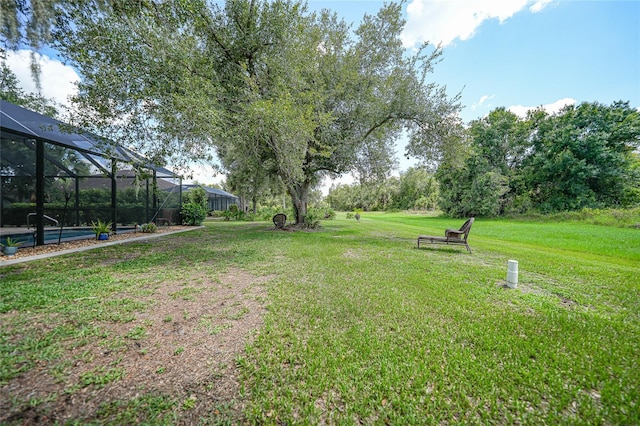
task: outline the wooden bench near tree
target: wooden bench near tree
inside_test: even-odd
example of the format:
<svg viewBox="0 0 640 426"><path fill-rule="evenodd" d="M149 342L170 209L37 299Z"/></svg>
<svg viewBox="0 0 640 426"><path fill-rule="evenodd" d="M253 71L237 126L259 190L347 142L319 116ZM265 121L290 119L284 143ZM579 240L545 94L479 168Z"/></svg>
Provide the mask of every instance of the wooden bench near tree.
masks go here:
<svg viewBox="0 0 640 426"><path fill-rule="evenodd" d="M418 248L420 248L420 243L425 241L434 244L464 245L470 254L472 251L467 241L470 230L474 221L474 217L470 217L459 229L445 229L445 237L436 236L420 235L417 240Z"/></svg>

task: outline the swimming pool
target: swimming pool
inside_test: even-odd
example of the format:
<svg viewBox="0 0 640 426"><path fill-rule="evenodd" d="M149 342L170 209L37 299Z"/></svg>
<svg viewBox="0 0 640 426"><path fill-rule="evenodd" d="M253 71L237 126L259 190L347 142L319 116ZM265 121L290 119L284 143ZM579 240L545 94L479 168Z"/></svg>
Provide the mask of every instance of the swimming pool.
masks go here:
<svg viewBox="0 0 640 426"><path fill-rule="evenodd" d="M73 227L75 228L63 228L60 240L62 242L84 239L95 238L95 234L91 227L83 228ZM9 236L12 240L22 242L22 246L34 246L34 234L35 230L30 232L26 232L3 235L0 238L0 244L3 244ZM50 244L57 243L60 235L60 229L46 229L44 232L44 244ZM118 228L117 232L120 233L133 231L133 227L129 228Z"/></svg>

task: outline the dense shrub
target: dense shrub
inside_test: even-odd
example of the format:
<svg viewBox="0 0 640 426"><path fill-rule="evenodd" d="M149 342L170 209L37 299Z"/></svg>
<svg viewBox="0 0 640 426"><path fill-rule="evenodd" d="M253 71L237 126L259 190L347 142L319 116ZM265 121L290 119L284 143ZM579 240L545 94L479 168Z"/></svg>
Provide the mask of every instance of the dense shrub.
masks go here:
<svg viewBox="0 0 640 426"><path fill-rule="evenodd" d="M636 207L640 202L640 158L638 151L640 136L640 113L626 102L615 102L610 106L594 103L567 106L557 113L550 115L542 110L533 111L524 119L503 108L498 108L485 117L471 122L468 131L469 145L465 151L439 165L436 177L440 185L439 207L447 214L454 217L512 215L536 212L545 214L592 209Z"/></svg>
<svg viewBox="0 0 640 426"><path fill-rule="evenodd" d="M200 226L206 217L207 212L205 207L201 205L191 202L184 204L181 212L183 220L183 225L194 226Z"/></svg>
<svg viewBox="0 0 640 426"><path fill-rule="evenodd" d="M151 222L149 223L142 224L141 228L141 232L146 233L154 233L157 231L157 227L155 223Z"/></svg>
<svg viewBox="0 0 640 426"><path fill-rule="evenodd" d="M243 211L239 209L238 205L234 204L230 204L232 205L229 205L228 210L230 212L231 218L236 220L240 220L244 217L244 213Z"/></svg>
<svg viewBox="0 0 640 426"><path fill-rule="evenodd" d="M325 216L321 210L311 208L307 210L307 214L305 217L304 227L310 229L315 229L320 227L320 220Z"/></svg>
<svg viewBox="0 0 640 426"><path fill-rule="evenodd" d="M181 212L184 225L195 226L200 226L207 216L207 195L203 188L197 187L187 192L183 198L184 200Z"/></svg>

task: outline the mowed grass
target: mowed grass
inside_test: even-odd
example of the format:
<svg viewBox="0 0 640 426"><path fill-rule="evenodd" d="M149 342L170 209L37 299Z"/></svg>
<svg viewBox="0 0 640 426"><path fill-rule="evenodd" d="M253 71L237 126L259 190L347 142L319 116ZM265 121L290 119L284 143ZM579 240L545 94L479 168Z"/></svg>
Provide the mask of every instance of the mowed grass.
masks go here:
<svg viewBox="0 0 640 426"><path fill-rule="evenodd" d="M2 321L11 321L11 332L0 335L0 386L23 371L56 359L60 339L88 339L101 332L89 325L97 318L124 322L142 308L135 299L148 283L209 270L216 273L237 267L256 275L269 275L266 322L244 355L236 360L242 371L242 396L247 399L244 413L249 424L431 424L435 423L500 424L640 424L640 229L609 227L573 222L556 223L477 219L468 238L474 254L461 247L436 246L416 249L417 234L442 235L445 228L458 227L463 221L414 215L365 213L359 223L339 215L337 220L323 222L321 232L274 232L270 223L208 222L206 229L169 237L173 250L147 257L148 244L132 244L1 269L0 310ZM181 397L168 395L142 418L151 424L176 407ZM519 261L520 281L517 290L504 288L508 259ZM28 321L35 312L52 322L47 333L32 336ZM109 305L102 301L118 291L125 303ZM123 261L98 267L115 256Z"/></svg>

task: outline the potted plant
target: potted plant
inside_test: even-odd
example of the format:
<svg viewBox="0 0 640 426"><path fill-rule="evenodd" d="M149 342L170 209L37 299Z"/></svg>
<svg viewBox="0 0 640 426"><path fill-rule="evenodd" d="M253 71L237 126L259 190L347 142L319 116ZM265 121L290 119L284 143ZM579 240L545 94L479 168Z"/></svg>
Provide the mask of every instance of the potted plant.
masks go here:
<svg viewBox="0 0 640 426"><path fill-rule="evenodd" d="M14 255L17 253L18 247L23 243L20 241L14 240L10 237L7 237L6 241L2 244L1 244L3 248L3 254L7 256Z"/></svg>
<svg viewBox="0 0 640 426"><path fill-rule="evenodd" d="M96 240L108 240L111 230L112 224L111 222L102 222L99 218L97 222L92 222L92 229L96 235Z"/></svg>

